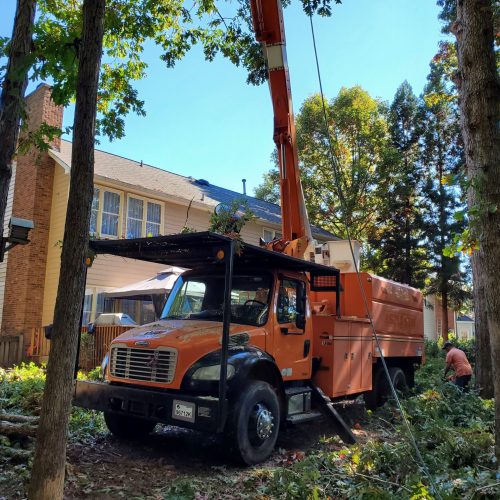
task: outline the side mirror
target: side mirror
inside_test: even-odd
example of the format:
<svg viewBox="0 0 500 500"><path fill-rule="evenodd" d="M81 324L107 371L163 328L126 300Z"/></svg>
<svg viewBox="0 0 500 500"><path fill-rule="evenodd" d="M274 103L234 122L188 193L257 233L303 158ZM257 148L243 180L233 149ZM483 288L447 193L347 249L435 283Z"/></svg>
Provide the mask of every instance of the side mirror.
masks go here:
<svg viewBox="0 0 500 500"><path fill-rule="evenodd" d="M96 328L94 323L89 323L87 327L87 333L90 334L94 334Z"/></svg>
<svg viewBox="0 0 500 500"><path fill-rule="evenodd" d="M297 327L298 328L302 330L305 329L306 324L306 320L305 315L306 314L300 313L298 314L297 314L295 323Z"/></svg>

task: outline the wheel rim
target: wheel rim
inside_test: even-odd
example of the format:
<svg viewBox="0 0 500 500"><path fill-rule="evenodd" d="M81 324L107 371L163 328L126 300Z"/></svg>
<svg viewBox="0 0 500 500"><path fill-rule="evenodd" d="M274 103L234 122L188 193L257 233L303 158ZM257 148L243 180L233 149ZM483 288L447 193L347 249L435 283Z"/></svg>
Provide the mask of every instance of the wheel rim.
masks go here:
<svg viewBox="0 0 500 500"><path fill-rule="evenodd" d="M250 415L249 424L249 436L250 442L254 445L259 445L261 444L272 436L274 427L274 416L267 406L263 403L257 403L254 407Z"/></svg>

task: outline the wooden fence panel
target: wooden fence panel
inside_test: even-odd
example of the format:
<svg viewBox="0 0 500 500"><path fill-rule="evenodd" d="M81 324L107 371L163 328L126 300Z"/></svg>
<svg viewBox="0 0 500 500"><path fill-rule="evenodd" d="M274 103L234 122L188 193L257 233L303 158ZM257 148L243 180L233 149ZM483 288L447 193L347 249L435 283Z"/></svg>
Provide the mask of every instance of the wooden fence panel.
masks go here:
<svg viewBox="0 0 500 500"><path fill-rule="evenodd" d="M96 326L94 336L94 367L100 365L107 352L112 341L117 337L126 331L132 328L131 326L124 326L118 325L116 326Z"/></svg>
<svg viewBox="0 0 500 500"><path fill-rule="evenodd" d="M95 333L87 335L87 328L83 327L81 332L84 336L80 345L79 366L86 371L90 370L100 365L109 348L110 343L117 337L126 331L132 328L132 326L111 325L95 326ZM46 339L45 335L44 328L36 328L32 330L30 345L28 351L28 355L33 361L38 362L47 361L50 348L50 340Z"/></svg>
<svg viewBox="0 0 500 500"><path fill-rule="evenodd" d="M23 355L23 334L18 335L0 336L0 366L6 368L21 362Z"/></svg>

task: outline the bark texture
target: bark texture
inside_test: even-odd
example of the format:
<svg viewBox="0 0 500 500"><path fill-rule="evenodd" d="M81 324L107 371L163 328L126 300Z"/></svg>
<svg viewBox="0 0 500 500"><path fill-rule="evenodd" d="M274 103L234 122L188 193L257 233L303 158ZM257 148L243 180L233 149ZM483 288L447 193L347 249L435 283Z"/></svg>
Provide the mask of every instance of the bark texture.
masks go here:
<svg viewBox="0 0 500 500"><path fill-rule="evenodd" d="M492 365L492 374L495 397L495 424L496 430L495 455L500 461L500 362L500 296L497 278L500 274L500 160L500 81L495 60L492 4L491 0L457 0L457 20L453 27L457 40L459 71L458 75L462 134L464 142L468 177L471 182L473 200L479 209L479 216L471 222L477 233L481 250L483 256L476 265L477 279L484 288L485 308L489 333Z"/></svg>
<svg viewBox="0 0 500 500"><path fill-rule="evenodd" d="M28 497L32 499L54 500L63 498L68 422L74 385L73 375L76 358L85 280L85 260L88 250L90 214L93 191L94 149L97 94L104 25L105 0L83 0L83 25L76 93L76 101L73 136L70 188L61 260L61 269L55 311L50 353L43 401L38 430L35 454Z"/></svg>
<svg viewBox="0 0 500 500"><path fill-rule="evenodd" d="M18 0L5 78L2 84L2 91L0 99L0 225L3 235L3 224L7 202L9 186L12 173L12 163L17 143L25 93L28 81L28 74L29 64L28 57L31 51L32 41L32 35L36 6L36 0Z"/></svg>
<svg viewBox="0 0 500 500"><path fill-rule="evenodd" d="M473 293L476 343L475 348L475 358L476 360L474 368L477 388L478 386L481 396L485 398L493 398L494 394L492 371L492 363L486 311L485 307L484 284L480 278L483 271L481 266L482 250L474 251L471 259L473 279ZM469 203L471 207L474 203Z"/></svg>

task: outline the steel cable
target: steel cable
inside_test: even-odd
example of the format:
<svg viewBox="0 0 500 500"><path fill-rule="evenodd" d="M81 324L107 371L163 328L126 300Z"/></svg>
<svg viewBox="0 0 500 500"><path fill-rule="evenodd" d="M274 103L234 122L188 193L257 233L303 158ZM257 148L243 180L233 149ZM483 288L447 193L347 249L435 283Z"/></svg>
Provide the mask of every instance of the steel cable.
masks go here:
<svg viewBox="0 0 500 500"><path fill-rule="evenodd" d="M391 378L374 324L365 291L362 283L359 269L355 258L350 231L346 218L347 208L348 208L341 184L341 175L339 166L333 149L328 122L328 114L326 109L320 68L318 55L312 14L313 10L310 7L308 16L310 23L318 79L322 104L323 115L326 135L328 143L328 151L333 172L336 191L343 211L342 221L345 229L354 266L364 305L370 324L385 374L393 396L401 415L409 436L411 443L415 450L418 461L420 462L422 471L429 481L431 487L436 497L441 500L442 498L423 458L419 449L411 428L411 425L407 418Z"/></svg>

